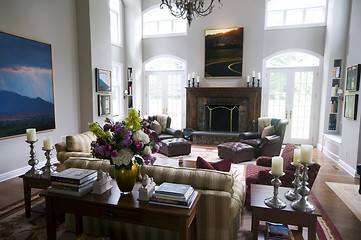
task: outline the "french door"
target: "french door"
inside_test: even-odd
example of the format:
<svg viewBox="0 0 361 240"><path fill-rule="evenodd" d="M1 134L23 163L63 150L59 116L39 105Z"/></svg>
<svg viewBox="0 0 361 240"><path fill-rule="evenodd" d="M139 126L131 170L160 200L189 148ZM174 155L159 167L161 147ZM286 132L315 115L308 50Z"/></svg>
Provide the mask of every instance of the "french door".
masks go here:
<svg viewBox="0 0 361 240"><path fill-rule="evenodd" d="M266 73L267 82L265 85L267 94L266 95L265 113L268 117L283 118L289 121L284 139L284 143L303 144L313 144L314 137L315 115L315 94L317 83L317 72L318 68L296 68L274 69L267 68Z"/></svg>
<svg viewBox="0 0 361 240"><path fill-rule="evenodd" d="M165 114L170 116L172 120L171 127L177 129L181 129L185 118L183 113L185 112L184 109L184 81L185 77L183 71L176 72L162 71L158 71L156 72L146 72L147 87L148 91L147 96L147 109L148 115L152 115Z"/></svg>

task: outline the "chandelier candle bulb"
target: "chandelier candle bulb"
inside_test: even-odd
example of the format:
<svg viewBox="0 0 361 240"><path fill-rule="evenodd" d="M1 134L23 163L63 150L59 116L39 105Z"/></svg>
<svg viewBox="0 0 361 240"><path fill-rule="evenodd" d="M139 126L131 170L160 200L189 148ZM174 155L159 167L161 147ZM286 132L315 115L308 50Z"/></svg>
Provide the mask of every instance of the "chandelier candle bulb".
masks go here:
<svg viewBox="0 0 361 240"><path fill-rule="evenodd" d="M26 129L27 137L27 141L31 142L32 141L36 141L36 129L34 128L30 128L32 129Z"/></svg>
<svg viewBox="0 0 361 240"><path fill-rule="evenodd" d="M301 149L295 149L294 152L294 157L293 162L295 166L301 166L301 164L299 160L301 159Z"/></svg>
<svg viewBox="0 0 361 240"><path fill-rule="evenodd" d="M311 163L312 160L313 146L309 145L301 145L301 162L304 163Z"/></svg>
<svg viewBox="0 0 361 240"><path fill-rule="evenodd" d="M50 137L46 138L44 138L43 141L43 149L46 150L52 150L52 138Z"/></svg>
<svg viewBox="0 0 361 240"><path fill-rule="evenodd" d="M257 79L260 80L261 78L261 73L258 73L257 75Z"/></svg>
<svg viewBox="0 0 361 240"><path fill-rule="evenodd" d="M272 160L272 175L277 176L281 176L283 173L283 158L281 157L273 157Z"/></svg>
<svg viewBox="0 0 361 240"><path fill-rule="evenodd" d="M252 71L252 76L254 79L255 75L255 71Z"/></svg>

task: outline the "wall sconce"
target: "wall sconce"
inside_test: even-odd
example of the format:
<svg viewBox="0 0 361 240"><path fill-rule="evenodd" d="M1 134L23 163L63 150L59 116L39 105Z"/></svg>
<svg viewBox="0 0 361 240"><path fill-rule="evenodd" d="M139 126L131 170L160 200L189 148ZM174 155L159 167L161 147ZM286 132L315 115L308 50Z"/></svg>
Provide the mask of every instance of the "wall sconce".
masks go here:
<svg viewBox="0 0 361 240"><path fill-rule="evenodd" d="M126 90L124 90L124 98L125 100L128 95L128 91Z"/></svg>
<svg viewBox="0 0 361 240"><path fill-rule="evenodd" d="M342 89L338 89L337 94L339 98L341 98L342 101L343 99L343 90Z"/></svg>

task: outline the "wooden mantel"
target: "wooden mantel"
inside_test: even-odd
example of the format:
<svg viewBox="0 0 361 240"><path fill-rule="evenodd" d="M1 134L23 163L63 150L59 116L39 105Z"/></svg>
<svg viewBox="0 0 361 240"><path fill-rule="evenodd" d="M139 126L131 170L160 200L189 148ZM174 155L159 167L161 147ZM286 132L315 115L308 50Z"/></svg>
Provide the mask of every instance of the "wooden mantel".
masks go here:
<svg viewBox="0 0 361 240"><path fill-rule="evenodd" d="M229 97L244 98L248 98L249 102L248 113L248 131L253 131L253 120L254 120L260 117L261 107L261 95L262 89L259 87L222 87L220 88L216 87L186 87L186 127L196 130L197 124L196 120L197 118L197 108L196 110L197 102L197 97Z"/></svg>

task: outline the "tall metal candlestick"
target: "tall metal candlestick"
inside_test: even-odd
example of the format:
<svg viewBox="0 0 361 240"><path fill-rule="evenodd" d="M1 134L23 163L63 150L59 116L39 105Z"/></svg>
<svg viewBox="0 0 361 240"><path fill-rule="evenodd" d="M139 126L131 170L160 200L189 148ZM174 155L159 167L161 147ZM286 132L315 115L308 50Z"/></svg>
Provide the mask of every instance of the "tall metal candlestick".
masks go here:
<svg viewBox="0 0 361 240"><path fill-rule="evenodd" d="M292 162L291 164L295 166L295 175L294 173L295 178L293 182L292 183L294 187L294 189L290 190L289 191L285 193L285 196L288 200L293 201L301 198L301 196L298 192L298 187L301 186L301 182L300 178L301 176L300 172L301 166L297 165L296 165Z"/></svg>
<svg viewBox="0 0 361 240"><path fill-rule="evenodd" d="M190 79L188 79L188 87L192 86L190 84Z"/></svg>
<svg viewBox="0 0 361 240"><path fill-rule="evenodd" d="M261 86L260 85L260 79L256 80L259 81L257 83L257 87Z"/></svg>
<svg viewBox="0 0 361 240"><path fill-rule="evenodd" d="M292 202L291 205L293 209L305 212L311 212L315 210L315 206L310 202L308 200L308 196L310 193L310 189L307 187L308 183L308 177L307 172L309 168L308 167L308 166L314 164L312 163L305 163L301 162L302 166L302 181L301 185L297 188L298 193L301 195L301 198Z"/></svg>
<svg viewBox="0 0 361 240"><path fill-rule="evenodd" d="M255 77L252 77L252 87L255 87Z"/></svg>
<svg viewBox="0 0 361 240"><path fill-rule="evenodd" d="M50 159L51 161L51 152L54 148L48 150L43 148L42 150L46 151L44 153L44 154L47 160L45 166L41 168L42 173L41 177L46 178L50 178L51 174L55 173L56 171L56 170L55 166L52 165Z"/></svg>
<svg viewBox="0 0 361 240"><path fill-rule="evenodd" d="M271 184L275 187L274 188L273 196L265 199L264 202L266 205L272 208L277 208L279 209L284 208L286 207L286 203L281 200L278 196L278 189L281 185L282 182L281 181L279 178L284 175L284 173L280 176L273 175L274 177L275 178L271 180ZM272 174L272 170L268 173Z"/></svg>
<svg viewBox="0 0 361 240"><path fill-rule="evenodd" d="M36 141L25 141L30 144L30 161L29 159L28 163L31 167L31 169L25 173L25 176L33 177L38 176L40 176L42 172L35 167L38 163L39 162L36 158L35 153L36 153L34 149L34 144L39 140L34 140Z"/></svg>
<svg viewBox="0 0 361 240"><path fill-rule="evenodd" d="M192 78L192 87L195 87L195 78Z"/></svg>

